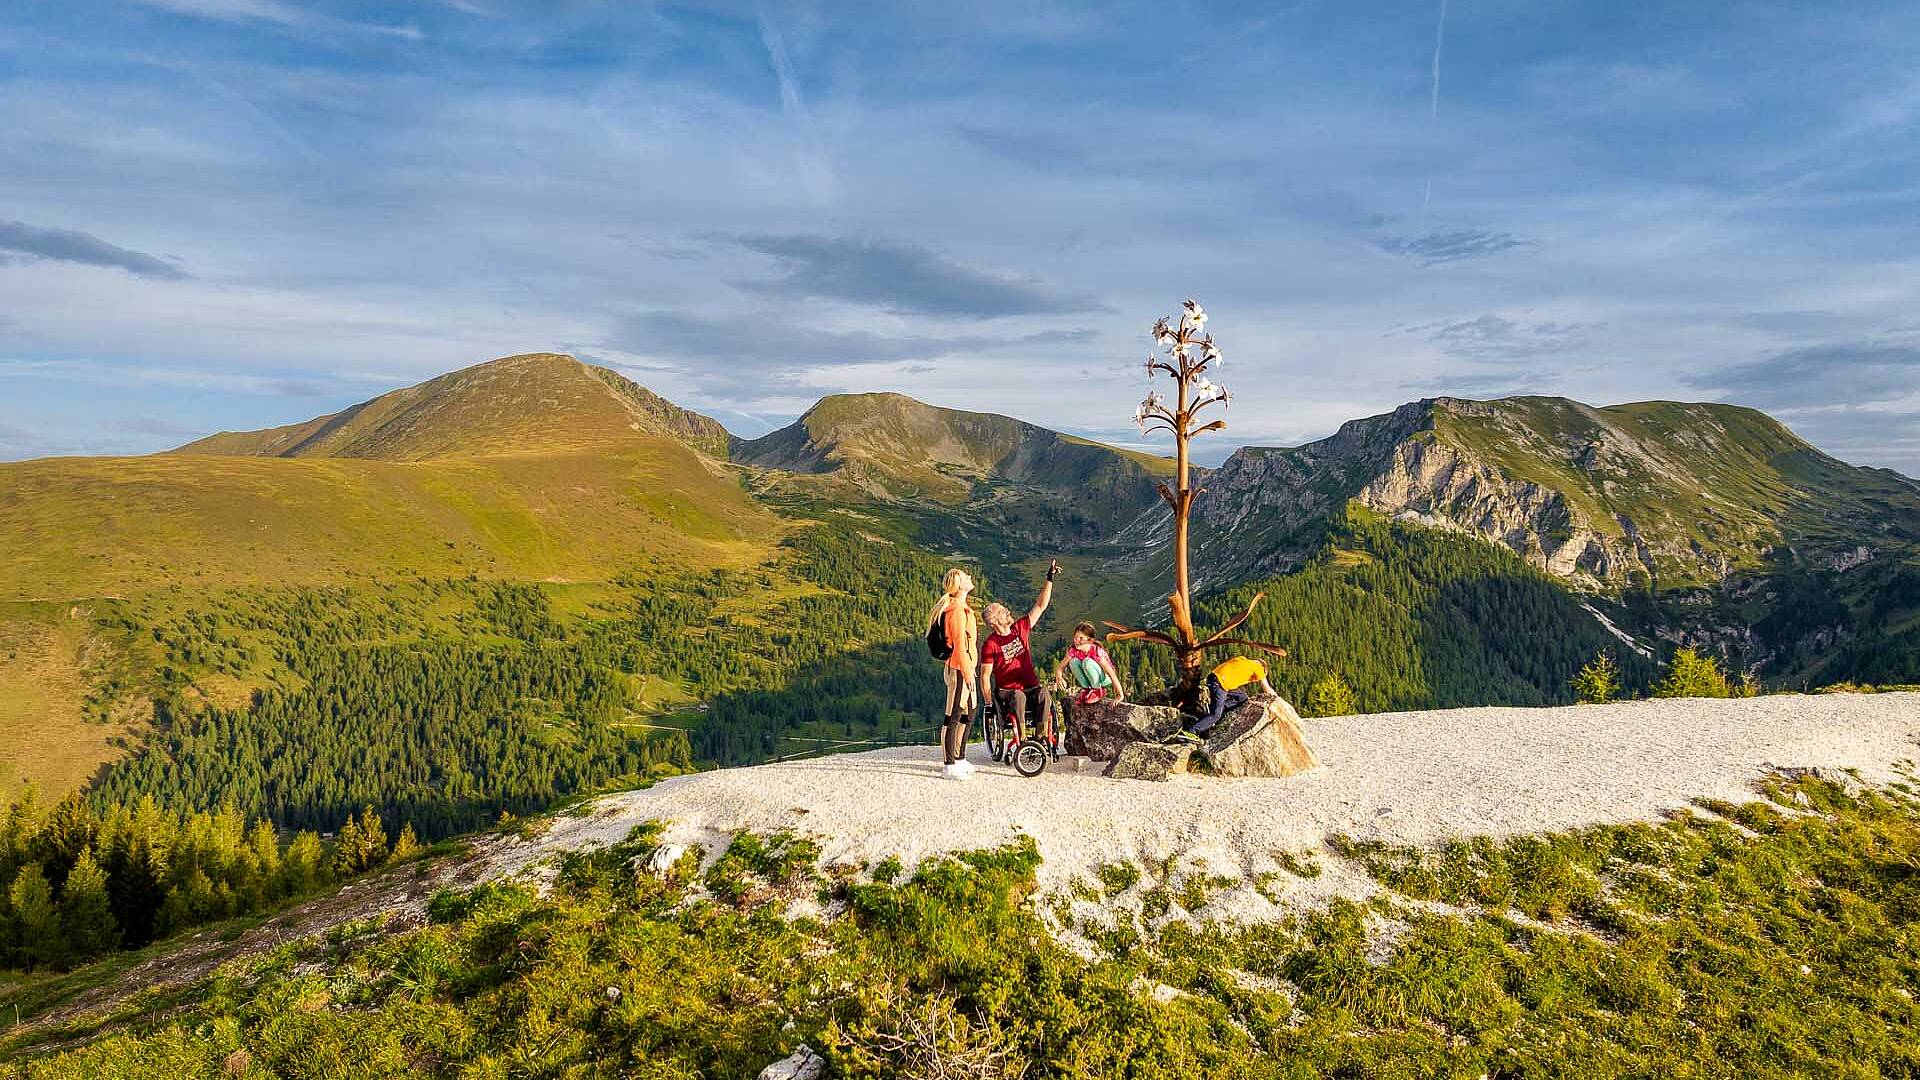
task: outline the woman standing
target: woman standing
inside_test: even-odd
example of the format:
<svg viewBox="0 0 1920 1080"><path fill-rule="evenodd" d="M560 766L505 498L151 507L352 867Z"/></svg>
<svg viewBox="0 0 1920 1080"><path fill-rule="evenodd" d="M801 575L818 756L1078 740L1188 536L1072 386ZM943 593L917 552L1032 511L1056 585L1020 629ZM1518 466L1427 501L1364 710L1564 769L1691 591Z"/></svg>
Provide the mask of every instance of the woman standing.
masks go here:
<svg viewBox="0 0 1920 1080"><path fill-rule="evenodd" d="M930 638L936 624L943 625L945 641L950 651L944 663L945 697L942 730L944 775L952 779L964 779L975 770L964 758L974 699L978 656L978 620L967 601L975 583L965 571L957 567L948 570L943 579L943 594L934 606L926 627Z"/></svg>

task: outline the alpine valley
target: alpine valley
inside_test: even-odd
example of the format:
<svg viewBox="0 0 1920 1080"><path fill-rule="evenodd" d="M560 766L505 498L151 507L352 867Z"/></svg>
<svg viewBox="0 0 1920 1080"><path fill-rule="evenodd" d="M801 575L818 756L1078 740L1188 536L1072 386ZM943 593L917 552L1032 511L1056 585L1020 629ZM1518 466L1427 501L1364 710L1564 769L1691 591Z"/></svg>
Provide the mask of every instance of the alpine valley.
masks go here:
<svg viewBox="0 0 1920 1080"><path fill-rule="evenodd" d="M154 457L45 459L0 465L0 751L5 785L123 805L148 795L178 810L232 805L284 828L331 828L365 806L431 840L662 771L927 740L938 692L917 634L943 569L968 564L988 594L1025 601L1050 556L1068 567L1044 634L1049 652L1073 621L1163 619L1167 514L1156 490L1172 463L999 416L942 409L894 393L825 397L790 427L747 441L608 370L552 353L500 358L288 428L215 435ZM1648 402L1596 408L1562 398L1416 401L1298 448L1243 447L1205 478L1195 517L1199 623L1210 626L1264 590L1249 631L1292 651L1273 681L1291 701L1332 673L1351 685L1361 711L1571 701L1570 677L1599 652L1613 652L1629 689L1644 690L1677 646L1694 646L1773 687L1920 681L1920 483L1828 457L1764 414L1728 405ZM1166 679L1165 657L1121 648L1116 659L1136 685Z"/></svg>

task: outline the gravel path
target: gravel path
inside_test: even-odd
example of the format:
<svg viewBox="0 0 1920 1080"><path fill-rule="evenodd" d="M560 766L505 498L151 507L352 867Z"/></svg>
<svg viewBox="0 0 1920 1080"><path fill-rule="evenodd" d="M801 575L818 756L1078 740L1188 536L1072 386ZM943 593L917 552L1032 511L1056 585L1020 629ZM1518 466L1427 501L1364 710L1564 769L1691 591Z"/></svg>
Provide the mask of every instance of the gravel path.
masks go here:
<svg viewBox="0 0 1920 1080"><path fill-rule="evenodd" d="M1102 863L1125 860L1148 866L1177 855L1180 866L1249 881L1276 868L1273 852L1322 850L1330 833L1428 845L1453 836L1529 833L1657 817L1703 796L1745 802L1771 766L1853 767L1869 783L1895 779L1920 756L1920 693L1870 695L1772 696L1741 700L1667 700L1556 708L1478 708L1306 720L1305 735L1325 767L1303 776L1273 780L1180 777L1170 782L1117 781L1057 766L1031 781L975 756L978 774L965 783L942 779L935 748L902 748L697 774L598 801L584 816L563 819L537 841L496 852L494 870L509 872L555 849L616 841L646 819L669 820L668 843L702 843L713 858L735 830L791 828L821 840L826 863L871 863L895 854L909 865L929 855L1000 845L1023 833L1035 838L1044 857L1041 889L1053 890ZM1290 878L1280 907L1295 910L1337 895L1368 896L1372 883L1343 861L1328 860L1328 872L1313 880ZM1226 918L1271 918L1275 906L1248 887L1209 909Z"/></svg>

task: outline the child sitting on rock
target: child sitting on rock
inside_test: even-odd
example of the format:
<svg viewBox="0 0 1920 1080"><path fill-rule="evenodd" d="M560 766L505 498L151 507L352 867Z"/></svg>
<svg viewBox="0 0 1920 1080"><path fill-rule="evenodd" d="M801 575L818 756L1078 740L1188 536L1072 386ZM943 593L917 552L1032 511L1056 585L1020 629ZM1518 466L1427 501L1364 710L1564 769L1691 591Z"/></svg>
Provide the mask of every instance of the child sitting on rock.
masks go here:
<svg viewBox="0 0 1920 1080"><path fill-rule="evenodd" d="M1074 684L1072 695L1075 704L1090 704L1103 701L1117 703L1125 699L1121 681L1108 653L1098 641L1094 626L1089 622L1081 622L1074 628L1071 645L1063 659L1057 663L1052 676L1054 684L1063 691L1068 688L1063 673L1070 673Z"/></svg>

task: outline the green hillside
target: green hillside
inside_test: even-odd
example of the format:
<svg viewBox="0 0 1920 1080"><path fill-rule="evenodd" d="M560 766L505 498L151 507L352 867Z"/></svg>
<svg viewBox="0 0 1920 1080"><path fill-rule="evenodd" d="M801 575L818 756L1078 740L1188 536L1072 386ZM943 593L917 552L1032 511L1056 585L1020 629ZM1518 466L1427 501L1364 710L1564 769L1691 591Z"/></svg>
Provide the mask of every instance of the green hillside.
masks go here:
<svg viewBox="0 0 1920 1080"><path fill-rule="evenodd" d="M1510 552L1484 541L1386 520L1356 505L1340 518L1322 525L1315 553L1293 574L1235 585L1198 603L1197 624L1215 626L1245 607L1255 591L1267 594L1243 630L1251 639L1284 644L1291 656L1269 663L1270 680L1285 698L1306 703L1309 689L1321 679L1337 675L1353 688L1360 713L1492 704L1545 705L1572 703L1570 678L1598 652L1613 653L1629 687L1645 688L1655 669L1633 646L1618 639L1561 584ZM1171 658L1163 649L1124 649L1138 685L1164 685L1174 678Z"/></svg>
<svg viewBox="0 0 1920 1080"><path fill-rule="evenodd" d="M325 590L350 584L376 591L448 581L583 582L630 581L757 565L772 557L789 526L754 500L725 465L702 451L725 451L726 434L717 423L673 406L616 374L552 354L534 354L469 368L288 429L214 436L173 453L137 458L57 458L0 465L0 763L0 786L12 791L32 781L51 794L71 790L145 736L159 691L237 708L296 666L267 642L252 642L255 663L215 665L161 645L167 620L225 612L271 638L276 609L270 590ZM432 621L423 639L460 632Z"/></svg>
<svg viewBox="0 0 1920 1080"><path fill-rule="evenodd" d="M777 531L777 524L730 476L681 442L636 434L595 449L506 454L405 463L347 459L165 455L141 458L59 458L0 465L0 601L86 599L181 586L206 587L256 582L321 582L390 574L467 575L541 580L606 578L637 561L671 565L732 565L755 558Z"/></svg>
<svg viewBox="0 0 1920 1080"><path fill-rule="evenodd" d="M824 397L795 423L761 438L733 443L733 460L782 473L785 486L821 498L853 503L879 499L936 515L951 509L1018 536L1075 546L1097 543L1159 502L1154 485L1171 473L1172 461L1058 433L1005 416L940 408L898 394L873 393Z"/></svg>
<svg viewBox="0 0 1920 1080"><path fill-rule="evenodd" d="M174 453L190 455L363 458L396 461L579 449L621 442L637 434L665 436L723 456L728 434L716 421L673 405L609 369L591 367L563 354L533 353L489 361L389 393L337 413L289 426L252 432L224 432L183 446Z"/></svg>
<svg viewBox="0 0 1920 1080"><path fill-rule="evenodd" d="M1593 408L1561 398L1521 397L1486 403L1442 400L1434 410L1433 435L1516 478L1559 491L1593 531L1625 539L1634 533L1670 551L1654 553L1654 571L1664 585L1701 584L1707 567L1719 572L1764 566L1776 545L1786 543L1810 557L1878 533L1904 545L1920 544L1920 490L1883 471L1851 467L1824 455L1761 411L1731 405L1658 401Z"/></svg>

